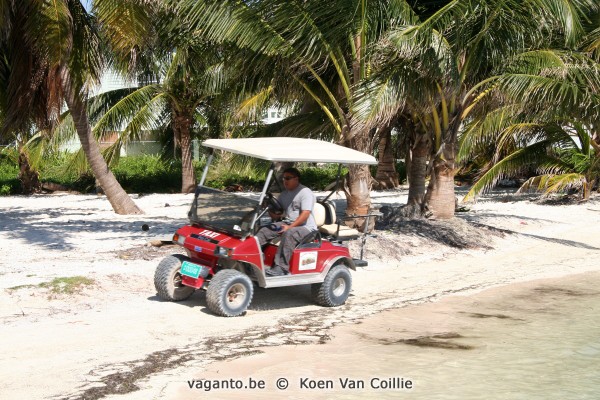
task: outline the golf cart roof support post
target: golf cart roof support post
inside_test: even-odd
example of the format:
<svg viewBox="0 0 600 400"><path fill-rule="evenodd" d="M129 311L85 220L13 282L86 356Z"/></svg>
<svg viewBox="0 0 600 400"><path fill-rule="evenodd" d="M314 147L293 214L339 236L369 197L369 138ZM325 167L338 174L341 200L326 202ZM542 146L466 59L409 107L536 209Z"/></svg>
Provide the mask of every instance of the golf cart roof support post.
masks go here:
<svg viewBox="0 0 600 400"><path fill-rule="evenodd" d="M334 187L330 193L322 200L322 203L325 203L333 194L339 190L339 184L340 182L342 163L338 164L338 170L336 178L336 183Z"/></svg>
<svg viewBox="0 0 600 400"><path fill-rule="evenodd" d="M271 165L268 171L266 179L258 202L259 206L262 204L268 189L269 188L271 179L274 173L275 168L275 164L271 162ZM251 232L254 228L256 221L257 221L258 213L255 213L252 223L250 227Z"/></svg>
<svg viewBox="0 0 600 400"><path fill-rule="evenodd" d="M211 150L206 164L200 181L198 186L202 186L204 183L208 172L208 168L209 168L212 162L214 151L212 148Z"/></svg>

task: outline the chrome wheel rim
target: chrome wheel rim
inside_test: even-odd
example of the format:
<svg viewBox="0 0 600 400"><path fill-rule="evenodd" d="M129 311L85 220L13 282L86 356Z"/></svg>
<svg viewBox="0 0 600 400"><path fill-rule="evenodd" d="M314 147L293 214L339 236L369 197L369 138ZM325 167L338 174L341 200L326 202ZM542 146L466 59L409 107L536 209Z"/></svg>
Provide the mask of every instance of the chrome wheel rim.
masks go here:
<svg viewBox="0 0 600 400"><path fill-rule="evenodd" d="M333 283L332 290L334 296L338 297L342 295L345 292L346 288L346 281L342 277L338 277Z"/></svg>
<svg viewBox="0 0 600 400"><path fill-rule="evenodd" d="M178 272L176 273L175 274L173 280L174 287L177 288L181 288L185 286L182 283L182 275Z"/></svg>
<svg viewBox="0 0 600 400"><path fill-rule="evenodd" d="M232 308L236 308L242 305L245 301L247 293L246 287L240 283L236 283L230 287L226 294L226 299L228 303Z"/></svg>

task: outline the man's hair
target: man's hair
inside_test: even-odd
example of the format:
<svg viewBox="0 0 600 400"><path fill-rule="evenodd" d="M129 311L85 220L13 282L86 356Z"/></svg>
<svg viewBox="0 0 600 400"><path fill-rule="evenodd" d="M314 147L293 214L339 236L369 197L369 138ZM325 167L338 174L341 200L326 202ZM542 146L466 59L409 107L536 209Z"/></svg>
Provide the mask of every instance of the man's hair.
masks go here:
<svg viewBox="0 0 600 400"><path fill-rule="evenodd" d="M283 172L283 174L287 173L293 175L299 179L300 179L300 173L296 168L292 167L288 168L286 168Z"/></svg>

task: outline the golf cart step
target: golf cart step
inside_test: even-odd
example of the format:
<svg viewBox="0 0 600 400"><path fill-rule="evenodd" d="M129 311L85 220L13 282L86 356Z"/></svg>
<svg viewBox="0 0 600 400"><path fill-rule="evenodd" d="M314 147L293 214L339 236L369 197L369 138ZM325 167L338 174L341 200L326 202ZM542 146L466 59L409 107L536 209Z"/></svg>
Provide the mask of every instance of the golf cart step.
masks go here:
<svg viewBox="0 0 600 400"><path fill-rule="evenodd" d="M353 259L354 265L357 267L366 267L368 266L368 262L366 260L358 259Z"/></svg>

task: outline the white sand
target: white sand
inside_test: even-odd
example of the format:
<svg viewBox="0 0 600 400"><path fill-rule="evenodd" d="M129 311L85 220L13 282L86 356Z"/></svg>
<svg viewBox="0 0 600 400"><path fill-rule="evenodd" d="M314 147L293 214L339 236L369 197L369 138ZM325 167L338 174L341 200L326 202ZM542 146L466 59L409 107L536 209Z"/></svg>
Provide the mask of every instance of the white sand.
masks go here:
<svg viewBox="0 0 600 400"><path fill-rule="evenodd" d="M370 266L353 273L353 292L346 306L333 309L320 308L311 303L309 289L305 287L256 291L247 316L230 319L217 317L207 312L204 293L199 292L183 304L158 301L152 281L155 268L162 255L149 247L143 260L117 256L117 251L141 246L154 238L167 238L185 222L191 195L144 195L135 200L147 214L140 216L117 216L104 198L90 195L53 195L0 197L0 399L45 399L53 396L78 398L88 389L105 386L106 381L121 383L106 393L127 392L127 377L140 389L115 398L140 399L158 398L177 392L182 385L216 360L256 351L261 346L324 341L332 325L352 322L387 309L436 300L452 293L468 294L499 285L600 270L598 261L600 209L598 198L581 205L543 206L526 200L512 201L512 197L499 197L492 201L482 200L461 218L516 232L493 240L494 250L459 251L442 245L433 245L418 237L408 237L382 231L379 239L368 242L366 256ZM96 284L75 295L54 295L36 285L56 278L82 275L94 279ZM403 204L406 191L374 193L376 203ZM396 253L381 245L390 242L412 243L415 247L410 254L395 258ZM106 379L114 373L122 373L119 379ZM141 231L142 223L151 226L148 232ZM154 373L147 375L148 366L155 366ZM86 399L99 394L87 391Z"/></svg>

